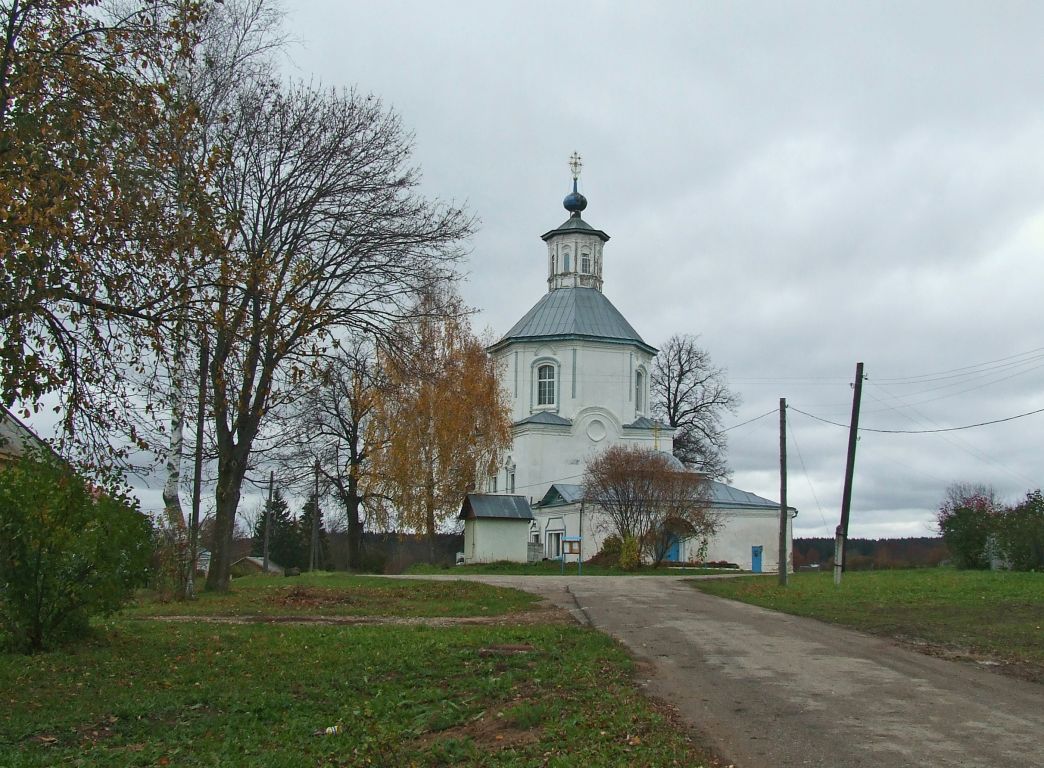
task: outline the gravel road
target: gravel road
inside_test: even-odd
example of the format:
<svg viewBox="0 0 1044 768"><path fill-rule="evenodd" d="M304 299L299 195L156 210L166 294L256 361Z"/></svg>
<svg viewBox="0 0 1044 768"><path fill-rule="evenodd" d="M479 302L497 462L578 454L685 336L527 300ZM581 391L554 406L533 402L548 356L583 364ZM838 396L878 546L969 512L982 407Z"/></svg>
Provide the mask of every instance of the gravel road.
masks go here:
<svg viewBox="0 0 1044 768"><path fill-rule="evenodd" d="M685 719L738 768L807 766L888 768L904 766L935 767L1044 766L1044 686L1001 676L970 663L949 661L922 655L880 638L703 594L672 577L468 577L464 578L535 592L624 643L643 664L649 679L642 681L651 693L675 705Z"/></svg>

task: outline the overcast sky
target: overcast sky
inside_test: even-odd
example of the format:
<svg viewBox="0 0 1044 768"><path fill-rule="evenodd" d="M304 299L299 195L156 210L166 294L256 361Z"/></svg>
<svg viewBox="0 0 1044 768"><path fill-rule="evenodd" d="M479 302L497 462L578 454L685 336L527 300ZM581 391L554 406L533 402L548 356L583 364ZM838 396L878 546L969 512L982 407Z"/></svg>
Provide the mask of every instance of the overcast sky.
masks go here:
<svg viewBox="0 0 1044 768"><path fill-rule="evenodd" d="M480 220L461 292L478 311L476 329L500 337L546 292L546 252L539 236L567 218L560 202L570 189L569 154L583 155L581 190L590 201L583 218L612 236L604 254L604 291L647 342L657 346L674 333L697 333L744 402L727 421L734 486L778 500L778 398L789 400L789 503L799 509L795 536L831 535L839 519L855 364L863 360L866 372L850 534L854 536L932 535L934 511L951 481L988 482L1008 502L1042 485L1044 413L951 433L895 434L868 430L936 430L998 420L1044 408L1044 346L1041 299L1044 265L1044 3L645 2L641 4L520 2L365 2L283 0L290 37L284 69L288 77L377 94L412 131L425 194L465 204ZM139 493L147 511L162 508L156 481Z"/></svg>
<svg viewBox="0 0 1044 768"><path fill-rule="evenodd" d="M646 340L656 346L676 331L698 334L743 400L734 425L789 403L790 502L800 510L795 535L831 535L840 515L847 432L794 411L848 424L856 361L867 365L861 425L878 429L937 429L999 419L1044 407L1044 346L1040 297L1044 282L1044 6L1033 3L663 3L347 2L286 0L292 76L374 92L413 130L426 194L467 203L482 222L473 242L464 297L480 310L477 327L501 335L546 291L543 234L566 218L560 202L569 189L568 156L576 149L584 158L581 188L590 202L584 219L612 236L605 253L605 293ZM939 434L861 434L856 465L851 532L855 536L926 535L946 485L954 480L990 482L1009 500L1041 484L1043 413L991 426ZM728 432L735 486L778 500L778 417L774 414Z"/></svg>

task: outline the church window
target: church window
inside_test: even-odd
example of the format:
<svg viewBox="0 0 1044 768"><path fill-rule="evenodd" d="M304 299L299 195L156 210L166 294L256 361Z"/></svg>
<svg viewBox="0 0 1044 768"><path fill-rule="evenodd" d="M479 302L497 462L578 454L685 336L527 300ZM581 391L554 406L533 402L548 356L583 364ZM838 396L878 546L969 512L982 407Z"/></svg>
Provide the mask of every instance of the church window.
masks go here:
<svg viewBox="0 0 1044 768"><path fill-rule="evenodd" d="M537 386L537 405L555 405L555 367L550 364L545 364L538 367Z"/></svg>
<svg viewBox="0 0 1044 768"><path fill-rule="evenodd" d="M497 493L497 475L491 475L488 479L488 493Z"/></svg>
<svg viewBox="0 0 1044 768"><path fill-rule="evenodd" d="M512 494L515 492L515 471L513 467L509 467L507 471L506 480L506 492Z"/></svg>
<svg viewBox="0 0 1044 768"><path fill-rule="evenodd" d="M635 378L635 402L636 412L640 414L644 412L645 408L644 387L644 375L642 371L637 371Z"/></svg>
<svg viewBox="0 0 1044 768"><path fill-rule="evenodd" d="M585 251L581 256L581 272L585 274L591 274L591 258L590 253Z"/></svg>
<svg viewBox="0 0 1044 768"><path fill-rule="evenodd" d="M563 263L564 267L563 271L567 273L571 271L571 260L570 255L567 251L564 255Z"/></svg>

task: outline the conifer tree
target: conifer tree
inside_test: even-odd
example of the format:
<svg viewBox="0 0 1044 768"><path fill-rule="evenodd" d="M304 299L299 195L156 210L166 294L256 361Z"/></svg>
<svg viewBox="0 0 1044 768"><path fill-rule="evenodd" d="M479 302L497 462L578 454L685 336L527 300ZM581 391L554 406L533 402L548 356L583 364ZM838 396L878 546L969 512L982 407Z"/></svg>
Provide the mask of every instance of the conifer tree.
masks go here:
<svg viewBox="0 0 1044 768"><path fill-rule="evenodd" d="M269 512L267 516L270 525L269 546L269 561L285 568L300 567L301 544L298 526L289 511L289 507L280 490L276 490L273 495ZM264 509L255 524L252 553L256 556L263 556L266 516ZM264 507L270 506L267 499Z"/></svg>

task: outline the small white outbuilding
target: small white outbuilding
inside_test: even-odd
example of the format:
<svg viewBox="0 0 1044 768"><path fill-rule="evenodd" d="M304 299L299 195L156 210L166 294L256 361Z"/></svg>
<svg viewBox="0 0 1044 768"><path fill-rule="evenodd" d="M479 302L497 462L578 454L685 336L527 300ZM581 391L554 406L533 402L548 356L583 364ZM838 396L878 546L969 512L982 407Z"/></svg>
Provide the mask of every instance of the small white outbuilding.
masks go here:
<svg viewBox="0 0 1044 768"><path fill-rule="evenodd" d="M465 497L458 518L464 521L464 560L466 564L502 561L527 562L529 533L534 517L527 499L523 496L480 494L472 493Z"/></svg>

